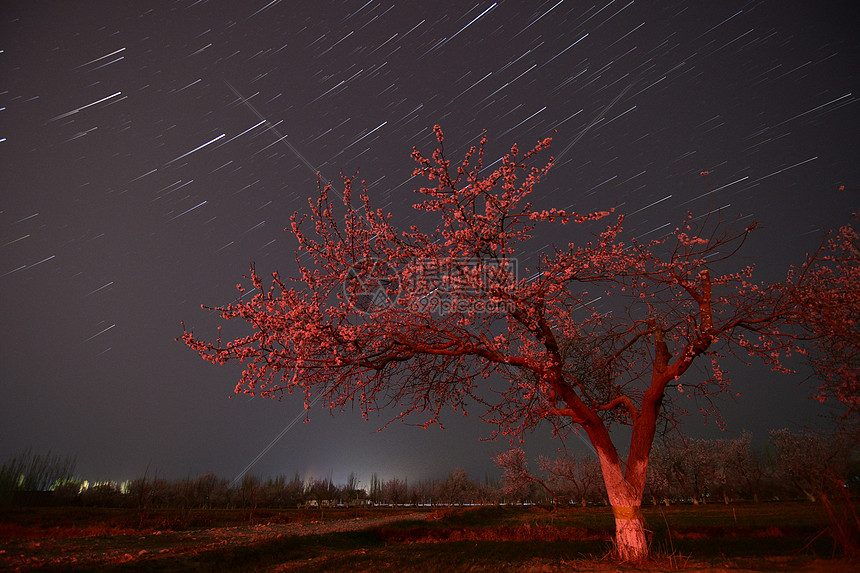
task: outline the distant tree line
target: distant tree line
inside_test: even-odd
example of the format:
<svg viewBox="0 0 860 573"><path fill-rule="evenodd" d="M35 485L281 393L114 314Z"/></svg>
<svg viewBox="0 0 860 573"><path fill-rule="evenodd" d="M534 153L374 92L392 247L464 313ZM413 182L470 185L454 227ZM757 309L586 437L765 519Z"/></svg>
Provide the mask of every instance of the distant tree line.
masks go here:
<svg viewBox="0 0 860 573"><path fill-rule="evenodd" d="M681 501L696 503L770 500L802 497L814 502L834 491L855 490L860 486L860 463L858 456L856 432L847 432L844 428L834 433L822 433L813 431L795 432L784 429L770 431L770 441L761 449L754 447L751 434L745 431L739 438L708 440L675 438L656 444L648 473L648 488L654 504Z"/></svg>
<svg viewBox="0 0 860 573"><path fill-rule="evenodd" d="M608 503L596 456L538 457L535 470L530 468L523 449L515 448L494 458L502 473L501 479L474 480L462 469L455 469L444 479L424 479L413 483L398 477L383 479L373 473L368 483L362 485L354 472L340 485L330 477L304 478L299 474L266 478L250 474L235 482L208 473L192 478L170 480L158 477L143 477L121 483L107 481L92 483L74 477L75 459L48 454L44 456L28 450L9 459L0 468L0 500L6 503L15 502L14 492L49 491L54 503L147 508L265 508L324 507L371 505L456 505L528 504L566 506L604 505ZM801 498L816 501L836 501L850 497L860 486L860 462L857 430L848 424L831 433L772 430L765 446L756 447L749 431L734 439L686 439L676 436L656 442L648 472L646 499L655 504L752 502Z"/></svg>
<svg viewBox="0 0 860 573"><path fill-rule="evenodd" d="M123 482L106 481L91 483L78 477L62 480L43 492L51 495L57 504L159 509L259 508L332 507L426 505L490 505L504 502L500 486L488 478L481 482L471 480L463 469L455 469L445 480L425 479L411 485L407 479L395 477L384 479L373 473L367 487L361 487L357 476L352 472L344 484L336 484L331 477L303 479L297 472L290 478L284 475L266 478L249 473L236 482L208 473L196 477L170 480L161 477L139 478ZM13 496L4 499L14 500Z"/></svg>
<svg viewBox="0 0 860 573"><path fill-rule="evenodd" d="M75 472L76 462L74 457L54 455L49 452L45 454L34 453L31 447L9 458L0 468L0 503L6 503L14 501L18 492L50 491L54 490L68 480L72 480Z"/></svg>
<svg viewBox="0 0 860 573"><path fill-rule="evenodd" d="M774 430L769 433L769 441L761 448L754 446L751 433L745 431L737 439L692 439L674 435L655 442L647 475L646 499L655 504L733 502L806 498L811 501L833 502L850 500L860 489L860 435L855 425L843 420L843 424L834 432ZM596 456L576 458L568 454L552 459L542 456L537 459L537 471L531 471L522 448L515 448L496 457L495 462L503 471L501 483L504 495L520 502L550 502L556 505L608 503Z"/></svg>

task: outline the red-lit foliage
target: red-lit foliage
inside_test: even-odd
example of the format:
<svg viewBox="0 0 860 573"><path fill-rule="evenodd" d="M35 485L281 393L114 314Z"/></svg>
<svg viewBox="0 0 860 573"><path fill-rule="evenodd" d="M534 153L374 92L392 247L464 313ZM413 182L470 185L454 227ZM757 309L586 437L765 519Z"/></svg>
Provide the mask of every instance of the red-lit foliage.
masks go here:
<svg viewBox="0 0 860 573"><path fill-rule="evenodd" d="M806 274L796 291L803 316L802 323L814 342L809 358L820 382L817 398L822 401L835 400L847 406L846 415L856 414L860 405L860 238L853 227L846 225L829 235L821 249L800 274Z"/></svg>
<svg viewBox="0 0 860 573"><path fill-rule="evenodd" d="M588 243L560 245L528 270L516 257L530 256L528 240L539 225L595 224L611 212L584 214L534 207L529 195L551 166L533 167L536 154L550 145L547 138L523 155L515 145L494 171L481 173L485 140L468 152L463 162L454 166L444 155L442 130L435 128L439 146L429 159L414 149L415 172L436 186L417 190L424 199L414 207L438 221L428 233L417 226L397 230L391 215L372 207L365 188L354 206L353 181L345 179L342 206L332 202L328 186L310 204L309 217L294 215L291 228L299 244L299 276L287 281L275 274L271 287L251 268L254 297L217 309L225 319L242 318L253 328L251 334L226 343L208 343L185 331L183 341L213 363L241 360L246 366L236 391L274 396L296 391L304 393L306 406L323 396L333 409L358 405L365 413L387 405L398 409L400 417L422 416L421 424L436 423L445 404L463 411L472 403L486 408L486 419L512 437L548 421L560 432L579 426L597 451L610 501L615 509L619 557L635 561L648 554L640 506L648 461L658 419L675 402L688 397L709 398L730 388L719 359L737 349L781 370L780 354L793 349L794 339L782 331L784 320L793 315L793 301L781 288L752 282L750 267L726 270L752 227L735 231L708 216L696 224L692 219L661 238L646 242L622 238L622 216L603 228ZM632 426L626 462L621 459L608 429L613 422ZM688 373L699 358L706 367Z"/></svg>

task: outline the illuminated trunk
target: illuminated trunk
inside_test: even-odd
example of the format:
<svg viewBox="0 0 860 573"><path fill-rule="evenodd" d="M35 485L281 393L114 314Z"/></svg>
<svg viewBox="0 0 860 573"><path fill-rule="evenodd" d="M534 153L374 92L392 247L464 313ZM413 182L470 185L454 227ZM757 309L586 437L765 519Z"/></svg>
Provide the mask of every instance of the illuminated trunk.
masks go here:
<svg viewBox="0 0 860 573"><path fill-rule="evenodd" d="M615 515L616 531L616 548L618 552L619 559L624 562L639 562L648 557L648 544L645 532L645 521L639 506L621 507L612 506Z"/></svg>
<svg viewBox="0 0 860 573"><path fill-rule="evenodd" d="M646 523L641 511L642 492L631 491L630 484L624 480L611 485L607 482L607 490L614 515L616 532L615 541L619 559L624 562L639 562L647 558L649 554L649 548L646 533Z"/></svg>
<svg viewBox="0 0 860 573"><path fill-rule="evenodd" d="M603 438L604 429L591 436L598 455L609 500L614 515L616 529L615 542L619 560L626 562L641 562L649 556L649 549L644 518L641 512L647 462L641 462L628 466L626 476L622 470L616 451L609 440L608 431Z"/></svg>

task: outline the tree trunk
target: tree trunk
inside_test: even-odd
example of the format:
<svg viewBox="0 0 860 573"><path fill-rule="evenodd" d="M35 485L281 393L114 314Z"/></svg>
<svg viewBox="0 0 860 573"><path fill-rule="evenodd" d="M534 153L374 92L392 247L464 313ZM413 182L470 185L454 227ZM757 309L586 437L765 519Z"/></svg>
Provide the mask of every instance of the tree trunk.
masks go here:
<svg viewBox="0 0 860 573"><path fill-rule="evenodd" d="M644 519L641 508L645 488L649 454L653 443L660 394L649 391L652 395L644 400L651 406L643 408L634 422L625 472L622 469L621 461L606 426L599 420L594 423L582 424L597 454L606 488L606 492L613 510L616 527L616 548L619 560L623 562L639 563L649 558L649 548Z"/></svg>
<svg viewBox="0 0 860 573"><path fill-rule="evenodd" d="M619 560L623 562L641 562L649 556L649 550L645 527L645 520L641 512L641 504L644 492L644 474L647 464L640 464L635 467L628 467L627 478L623 474L614 449L608 450L597 448L598 458L601 463L606 491L615 517L616 533L615 543Z"/></svg>
<svg viewBox="0 0 860 573"><path fill-rule="evenodd" d="M640 562L649 556L648 543L645 531L645 520L642 515L640 506L621 507L613 506L613 512L615 516L616 532L616 547L619 559L623 562Z"/></svg>

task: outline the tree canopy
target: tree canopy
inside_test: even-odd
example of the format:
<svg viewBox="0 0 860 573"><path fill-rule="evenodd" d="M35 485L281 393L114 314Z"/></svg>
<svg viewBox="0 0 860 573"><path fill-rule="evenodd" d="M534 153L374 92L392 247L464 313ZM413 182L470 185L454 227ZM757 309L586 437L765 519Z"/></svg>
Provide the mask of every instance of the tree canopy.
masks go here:
<svg viewBox="0 0 860 573"><path fill-rule="evenodd" d="M809 357L819 383L817 398L823 402L830 400L846 406L846 415L856 415L860 409L860 239L856 230L851 225L846 225L828 234L821 248L805 267L798 270L800 276L806 275L805 280L799 280L802 288L797 289L798 305L803 313L802 323L807 334L813 342Z"/></svg>
<svg viewBox="0 0 860 573"><path fill-rule="evenodd" d="M422 198L414 207L434 221L427 230L416 224L401 230L391 214L374 207L364 186L354 198L355 181L345 177L341 201L332 200L333 187L324 186L305 215L293 215L290 227L298 242L298 275L286 280L275 273L269 287L252 267L253 297L217 309L225 319L241 318L250 324L252 333L228 342L207 343L186 330L183 341L213 363L241 360L246 366L235 391L273 396L301 391L307 407L322 396L335 409L356 405L366 413L387 405L397 408L397 417L419 416L422 424L436 423L445 404L464 411L475 403L503 434L517 436L545 421L559 429L578 427L585 431L597 453L616 518L620 556L639 559L646 551L643 523L639 510L657 421L672 401L687 395L708 401L731 385L720 360L732 352L757 357L776 370L785 370L779 360L796 349L796 335L786 327L796 316L797 301L785 284L756 283L751 266L736 264L736 254L755 225L734 230L716 211L689 218L663 236L645 242L624 236L622 217L609 210L584 214L534 205L533 190L550 169L553 161L538 162L538 154L551 145L548 137L523 154L515 144L492 171L483 167L485 137L456 165L445 156L443 130L436 126L437 148L429 158L414 148L415 173L431 184L416 191ZM557 245L529 267L524 262L536 254L529 241L541 226L586 225L592 240ZM621 461L608 425L619 422L632 426L626 462ZM705 368L687 372L701 358Z"/></svg>

